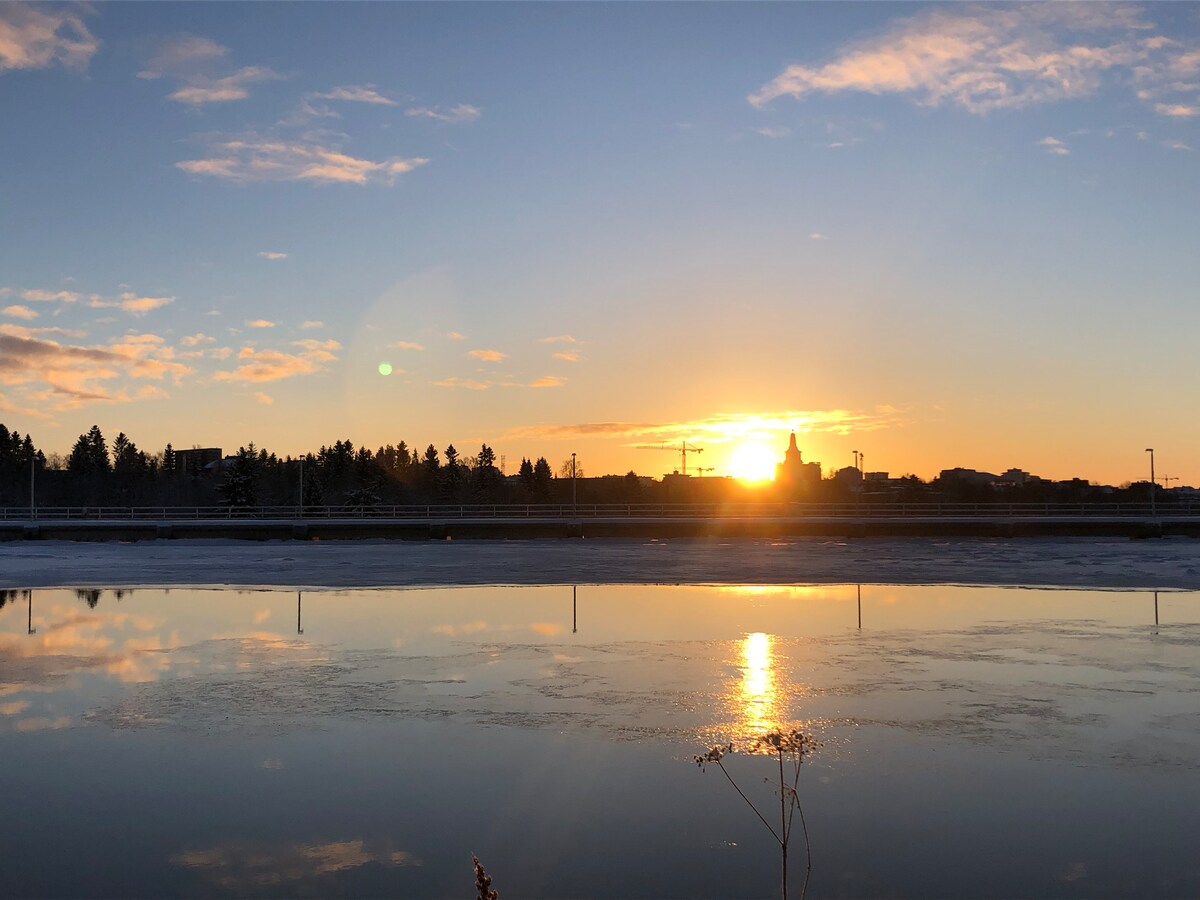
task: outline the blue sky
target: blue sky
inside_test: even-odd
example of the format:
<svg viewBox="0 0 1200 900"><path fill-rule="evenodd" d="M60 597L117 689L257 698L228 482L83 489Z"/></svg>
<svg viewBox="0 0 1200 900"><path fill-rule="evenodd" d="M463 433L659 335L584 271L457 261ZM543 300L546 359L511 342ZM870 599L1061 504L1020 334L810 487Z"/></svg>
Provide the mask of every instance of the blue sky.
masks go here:
<svg viewBox="0 0 1200 900"><path fill-rule="evenodd" d="M579 452L591 471L669 471L672 458L635 451L634 445L686 439L703 445L718 475L747 441L781 448L795 426L807 457L840 467L859 448L872 468L929 475L954 464L1119 482L1143 476L1145 446L1157 446L1169 473L1197 483L1200 430L1185 413L1196 376L1200 5L632 4L204 4L0 5L0 420L61 452L93 421L146 447L258 443L287 454L346 437L374 446L397 441L552 458Z"/></svg>

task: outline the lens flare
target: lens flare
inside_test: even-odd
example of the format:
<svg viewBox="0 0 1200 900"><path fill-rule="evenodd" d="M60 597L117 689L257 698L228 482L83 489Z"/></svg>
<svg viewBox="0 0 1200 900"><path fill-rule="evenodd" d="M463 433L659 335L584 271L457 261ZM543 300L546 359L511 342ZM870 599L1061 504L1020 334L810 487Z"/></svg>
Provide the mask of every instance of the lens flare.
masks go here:
<svg viewBox="0 0 1200 900"><path fill-rule="evenodd" d="M385 362L381 362L378 367L379 374L383 376L387 376L391 374L393 370L392 364Z"/></svg>

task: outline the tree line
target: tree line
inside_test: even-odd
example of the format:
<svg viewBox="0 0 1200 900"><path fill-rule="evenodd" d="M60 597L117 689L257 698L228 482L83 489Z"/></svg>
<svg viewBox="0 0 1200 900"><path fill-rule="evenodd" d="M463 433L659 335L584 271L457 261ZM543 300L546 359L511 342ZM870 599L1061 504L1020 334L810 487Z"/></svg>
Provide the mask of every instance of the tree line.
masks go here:
<svg viewBox="0 0 1200 900"><path fill-rule="evenodd" d="M65 458L39 450L28 433L24 436L0 423L0 506L28 506L32 479L38 506L114 505L133 506L224 505L235 507L267 505L344 506L364 508L415 503L540 503L564 501L564 490L546 458L522 459L515 479L506 479L497 464L497 454L485 442L474 455L462 455L453 443L440 450L431 443L421 452L402 441L372 450L343 439L300 457L281 457L251 442L230 455L201 467L197 454L175 449L169 442L161 452L146 452L122 431L110 443L97 425L80 435ZM559 470L570 471L570 459Z"/></svg>

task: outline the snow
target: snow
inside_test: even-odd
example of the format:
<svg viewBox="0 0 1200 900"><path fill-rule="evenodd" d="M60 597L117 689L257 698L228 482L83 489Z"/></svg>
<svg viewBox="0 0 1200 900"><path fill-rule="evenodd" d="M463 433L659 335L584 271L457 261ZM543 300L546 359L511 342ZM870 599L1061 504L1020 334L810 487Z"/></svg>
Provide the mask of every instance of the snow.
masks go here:
<svg viewBox="0 0 1200 900"><path fill-rule="evenodd" d="M91 543L56 541L15 541L0 544L0 588L177 586L284 586L296 588L387 587L499 584L786 584L859 583L999 585L1131 589L1200 589L1200 541L1181 538L1139 540L1078 538L980 539L871 538L834 540L796 539L546 540L512 541L338 541L334 542L203 540Z"/></svg>

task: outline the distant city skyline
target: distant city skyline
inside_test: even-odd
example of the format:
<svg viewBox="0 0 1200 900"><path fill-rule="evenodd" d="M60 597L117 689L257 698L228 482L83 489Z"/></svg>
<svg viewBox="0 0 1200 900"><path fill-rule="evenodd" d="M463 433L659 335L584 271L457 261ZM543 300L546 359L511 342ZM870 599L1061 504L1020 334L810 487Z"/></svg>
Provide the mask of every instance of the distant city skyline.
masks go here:
<svg viewBox="0 0 1200 900"><path fill-rule="evenodd" d="M589 472L664 474L680 460L637 447L685 440L706 449L698 463L721 476L754 459L780 461L793 428L805 459L838 470L864 452L866 469L931 478L953 466L1118 484L1150 477L1145 447L1156 447L1158 476L1200 483L1200 423L1186 413L1199 323L1200 4L352 4L4 4L0 21L0 421L61 454L95 422L110 440L122 429L144 450L257 443L285 456L347 438L368 445L456 446L466 455L489 443L514 472L523 455L559 463L575 451Z"/></svg>

